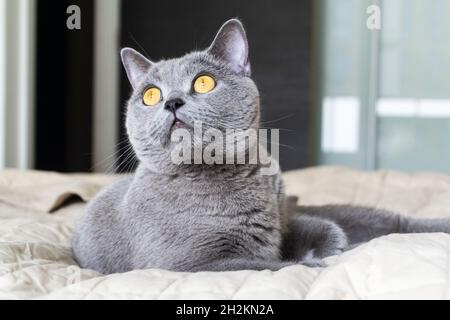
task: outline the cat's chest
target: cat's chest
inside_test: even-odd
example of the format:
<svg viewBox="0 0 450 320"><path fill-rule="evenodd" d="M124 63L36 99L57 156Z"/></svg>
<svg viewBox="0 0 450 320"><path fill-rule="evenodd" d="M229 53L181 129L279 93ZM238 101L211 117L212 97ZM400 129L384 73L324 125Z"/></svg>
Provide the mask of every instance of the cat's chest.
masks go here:
<svg viewBox="0 0 450 320"><path fill-rule="evenodd" d="M177 189L165 188L161 189L149 188L139 196L135 197L130 197L128 208L133 208L134 211L144 213L148 218L153 220L158 218L167 219L183 219L186 217L192 218L197 215L201 216L205 214L214 215L230 209L234 205L238 205L243 200L236 200L236 195L228 194L209 193L207 194L195 192L195 190L183 189Z"/></svg>
<svg viewBox="0 0 450 320"><path fill-rule="evenodd" d="M213 186L208 182L190 185L176 182L159 180L153 183L135 183L129 188L123 208L126 212L127 232L139 241L133 242L132 246L135 256L159 257L150 264L157 266L171 266L192 259L191 254L197 259L209 258L213 254L219 254L221 249L214 247L213 243L219 243L228 250L245 250L250 247L252 253L263 251L265 246L255 242L254 237L258 237L272 246L273 239L278 239L272 235L279 229L278 213L275 201L270 200L272 194L268 189L256 184L238 185L224 184L220 186ZM163 257L158 256L161 251L165 253Z"/></svg>
<svg viewBox="0 0 450 320"><path fill-rule="evenodd" d="M158 221L158 219L169 220L173 223L177 221L188 219L197 219L208 216L231 216L238 211L252 211L256 208L259 210L265 210L270 204L270 195L265 188L256 187L250 183L245 185L229 183L228 184L214 185L208 181L190 184L187 182L160 180L155 178L151 180L139 181L131 186L126 197L126 207L130 210L137 214L146 216L149 219Z"/></svg>

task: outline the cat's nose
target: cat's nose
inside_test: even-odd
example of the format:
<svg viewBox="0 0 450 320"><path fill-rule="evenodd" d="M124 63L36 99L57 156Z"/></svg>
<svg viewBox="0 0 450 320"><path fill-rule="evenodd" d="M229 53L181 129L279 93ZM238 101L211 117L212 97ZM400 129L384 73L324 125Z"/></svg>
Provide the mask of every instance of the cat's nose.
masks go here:
<svg viewBox="0 0 450 320"><path fill-rule="evenodd" d="M173 99L169 100L165 103L165 109L170 111L173 112L174 112L179 108L185 104L185 103L182 99L178 98Z"/></svg>

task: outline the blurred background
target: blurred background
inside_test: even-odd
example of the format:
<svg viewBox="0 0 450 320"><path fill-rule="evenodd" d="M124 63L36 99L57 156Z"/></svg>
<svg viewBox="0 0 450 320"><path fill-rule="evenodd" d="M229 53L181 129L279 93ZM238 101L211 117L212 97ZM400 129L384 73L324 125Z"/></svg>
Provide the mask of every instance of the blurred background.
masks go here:
<svg viewBox="0 0 450 320"><path fill-rule="evenodd" d="M0 0L0 167L78 172L84 171L115 172L132 170L130 159L122 155L127 142L123 126L124 106L131 89L119 61L119 47L130 46L141 51L153 60L179 56L194 49L206 48L223 22L233 17L241 18L248 32L253 76L261 92L262 104L262 119L267 127L280 128L280 163L284 170L316 165L335 164L370 170L376 169L423 170L450 173L450 29L450 0L314 0L309 1L277 0L243 1L233 0L161 1L139 0ZM379 18L380 25L367 23ZM72 19L79 18L79 27Z"/></svg>

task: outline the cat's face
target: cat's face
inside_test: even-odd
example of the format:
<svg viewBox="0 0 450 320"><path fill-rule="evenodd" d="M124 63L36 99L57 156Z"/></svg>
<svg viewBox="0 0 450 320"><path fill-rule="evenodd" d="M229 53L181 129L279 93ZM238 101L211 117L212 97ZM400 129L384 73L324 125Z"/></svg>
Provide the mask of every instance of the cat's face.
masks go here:
<svg viewBox="0 0 450 320"><path fill-rule="evenodd" d="M201 122L203 129L214 128L224 132L228 129L240 129L257 128L259 120L259 92L250 77L250 65L248 59L248 47L245 32L240 22L236 20L229 20L220 30L211 46L204 51L190 53L180 58L160 61L155 63L150 61L132 49L122 49L122 60L134 92L128 102L126 125L129 138L139 160L150 169L164 172L177 170L170 160L170 153L173 147L171 135L175 129L182 128L192 132L195 124Z"/></svg>

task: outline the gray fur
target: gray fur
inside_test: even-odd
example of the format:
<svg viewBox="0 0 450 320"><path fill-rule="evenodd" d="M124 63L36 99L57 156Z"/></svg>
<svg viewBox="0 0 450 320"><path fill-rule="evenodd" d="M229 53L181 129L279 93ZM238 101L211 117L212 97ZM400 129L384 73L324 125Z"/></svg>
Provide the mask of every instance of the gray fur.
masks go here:
<svg viewBox="0 0 450 320"><path fill-rule="evenodd" d="M126 125L129 139L140 163L135 173L107 187L90 202L75 229L72 243L74 255L81 266L105 273L123 272L135 269L160 268L177 271L219 271L249 269L260 270L264 269L277 270L286 266L301 263L311 266L321 266L324 257L341 253L351 244L392 232L450 232L448 220L415 220L384 212L373 212L373 209L343 206L309 207L297 207L295 199L285 198L281 173L271 176L260 175L260 165L178 165L171 162L170 155L174 145L170 140L171 128L175 118L173 113L164 109L164 101L180 97L186 104L176 111L176 117L191 127L196 120L223 131L229 128L257 128L259 121L259 92L250 77L250 64L248 60L248 47L244 29L238 20L230 20L221 29L209 49L188 54L180 58L153 63L132 49L122 49L122 60L134 90L128 102ZM217 81L217 86L212 92L202 95L192 93L192 80L201 73L212 74ZM160 104L150 108L142 104L142 93L150 85L157 85L164 94Z"/></svg>

